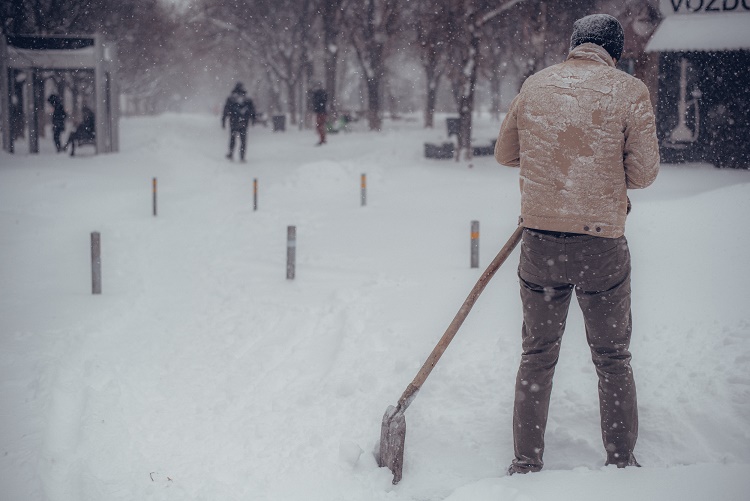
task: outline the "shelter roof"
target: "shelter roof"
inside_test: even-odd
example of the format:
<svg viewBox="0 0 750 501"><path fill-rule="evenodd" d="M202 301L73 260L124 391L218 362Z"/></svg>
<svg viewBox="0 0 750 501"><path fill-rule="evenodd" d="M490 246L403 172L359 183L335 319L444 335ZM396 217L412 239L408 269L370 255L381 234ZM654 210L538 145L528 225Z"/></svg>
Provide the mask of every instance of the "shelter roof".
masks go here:
<svg viewBox="0 0 750 501"><path fill-rule="evenodd" d="M659 26L646 47L647 52L721 51L744 50L750 50L750 12L732 12L732 13L677 15L667 16Z"/></svg>

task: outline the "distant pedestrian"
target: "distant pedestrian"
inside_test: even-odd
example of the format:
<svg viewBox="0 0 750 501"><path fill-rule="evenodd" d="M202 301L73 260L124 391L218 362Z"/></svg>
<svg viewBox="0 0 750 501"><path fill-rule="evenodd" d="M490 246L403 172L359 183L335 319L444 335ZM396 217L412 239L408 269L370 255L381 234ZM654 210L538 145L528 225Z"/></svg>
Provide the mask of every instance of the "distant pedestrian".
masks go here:
<svg viewBox="0 0 750 501"><path fill-rule="evenodd" d="M605 464L619 467L639 466L633 453L638 433L638 416L635 383L631 366L631 260L624 229L630 206L626 190L648 187L657 176L660 162L655 119L646 84L615 67L624 47L624 30L615 17L598 13L575 21L567 61L550 67L528 78L513 101L501 127L494 155L500 164L520 167L522 244L518 271L523 311L521 362L516 377L513 429L515 455L508 474L541 471L552 383L573 292L583 313L587 341L598 378L601 430L606 457Z"/></svg>
<svg viewBox="0 0 750 501"><path fill-rule="evenodd" d="M317 82L312 92L311 99L312 110L316 115L316 129L319 136L319 142L316 144L319 146L326 143L327 102L327 93L323 88L321 82Z"/></svg>
<svg viewBox="0 0 750 501"><path fill-rule="evenodd" d="M75 156L75 151L76 143L79 143L83 141L92 141L96 138L95 129L95 114L88 106L84 105L82 108L82 121L75 130L71 132L64 147L65 150L71 145L71 151L70 156Z"/></svg>
<svg viewBox="0 0 750 501"><path fill-rule="evenodd" d="M226 121L229 117L230 131L229 151L226 157L232 160L235 144L235 137L239 135L240 143L239 151L240 155L240 161L245 162L246 139L248 124L251 119L255 125L256 115L256 111L252 100L246 96L246 90L241 82L237 82L229 97L227 99L223 110L222 119L222 128L226 128Z"/></svg>
<svg viewBox="0 0 750 501"><path fill-rule="evenodd" d="M53 94L48 97L48 102L53 106L52 123L53 138L56 149L58 153L64 150L60 137L65 128L65 122L67 115L63 106L62 101L58 95Z"/></svg>

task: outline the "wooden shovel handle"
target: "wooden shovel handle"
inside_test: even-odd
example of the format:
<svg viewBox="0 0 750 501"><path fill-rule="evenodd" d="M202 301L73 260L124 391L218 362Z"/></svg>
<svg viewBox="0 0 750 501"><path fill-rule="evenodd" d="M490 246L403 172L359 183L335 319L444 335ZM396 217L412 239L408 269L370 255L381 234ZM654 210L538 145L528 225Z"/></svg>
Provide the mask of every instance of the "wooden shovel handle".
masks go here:
<svg viewBox="0 0 750 501"><path fill-rule="evenodd" d="M496 272L516 247L522 236L523 226L518 226L507 242L483 273L473 288L443 335L413 380L408 386L400 398L395 412L402 413L406 410L429 375L447 348L471 310L480 295Z"/></svg>

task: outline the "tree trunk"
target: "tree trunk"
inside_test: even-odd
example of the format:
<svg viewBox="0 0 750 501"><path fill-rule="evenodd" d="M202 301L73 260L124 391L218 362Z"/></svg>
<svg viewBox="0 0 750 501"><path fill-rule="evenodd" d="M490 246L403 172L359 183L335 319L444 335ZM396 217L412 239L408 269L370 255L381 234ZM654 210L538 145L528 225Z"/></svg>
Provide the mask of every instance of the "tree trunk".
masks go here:
<svg viewBox="0 0 750 501"><path fill-rule="evenodd" d="M380 75L373 75L372 77L368 78L366 83L368 94L368 122L370 130L381 131L382 125L380 114Z"/></svg>
<svg viewBox="0 0 750 501"><path fill-rule="evenodd" d="M425 120L424 128L434 128L434 117L438 86L439 80L435 81L428 81L427 84L426 97Z"/></svg>
<svg viewBox="0 0 750 501"><path fill-rule="evenodd" d="M273 113L278 114L282 112L281 101L281 92L278 86L278 82L274 80L274 78L269 70L266 73L267 80L269 84L269 99L270 97L269 110Z"/></svg>
<svg viewBox="0 0 750 501"><path fill-rule="evenodd" d="M324 50L325 56L324 60L325 70L325 88L328 99L328 113L335 121L338 111L338 105L336 97L337 79L337 69L339 49L338 44L340 33L340 29L342 14L342 0L324 0L322 4L322 8L320 12L323 22L324 40Z"/></svg>
<svg viewBox="0 0 750 501"><path fill-rule="evenodd" d="M440 79L440 75L436 70L436 58L432 57L425 63L426 87L426 95L425 110L424 117L425 119L424 128L434 128L434 117L437 94Z"/></svg>
<svg viewBox="0 0 750 501"><path fill-rule="evenodd" d="M338 50L334 38L333 45L327 45L325 63L325 87L328 98L328 112L334 120L337 115L338 109L338 105L336 97L337 66L338 60Z"/></svg>
<svg viewBox="0 0 750 501"><path fill-rule="evenodd" d="M288 98L288 108L290 116L290 124L297 124L297 106L296 83L290 79L285 82L286 83Z"/></svg>
<svg viewBox="0 0 750 501"><path fill-rule="evenodd" d="M370 130L380 131L382 127L381 112L381 85L384 74L383 49L382 44L372 41L367 52L369 71L367 74L366 84L368 95L368 124Z"/></svg>
<svg viewBox="0 0 750 501"><path fill-rule="evenodd" d="M465 151L465 159L471 159L472 155L471 148L472 114L473 110L473 92L471 96L462 96L459 115L458 148L457 147L456 158L458 161L462 150Z"/></svg>
<svg viewBox="0 0 750 501"><path fill-rule="evenodd" d="M491 96L491 116L493 120L499 121L501 104L501 95L500 91L501 87L501 78L498 71L492 71L489 81Z"/></svg>
<svg viewBox="0 0 750 501"><path fill-rule="evenodd" d="M339 30L336 21L339 16L335 16L340 6L340 1L327 1L324 6L323 16L324 26L325 80L325 87L328 98L328 113L335 119L338 109L338 105L336 97L337 69L339 51L338 46Z"/></svg>
<svg viewBox="0 0 750 501"><path fill-rule="evenodd" d="M470 47L464 67L464 75L468 74L461 87L461 94L459 98L459 122L458 145L456 160L460 157L461 150L465 150L465 158L468 160L472 158L471 139L472 119L479 55L480 39L476 31L472 36L470 43Z"/></svg>

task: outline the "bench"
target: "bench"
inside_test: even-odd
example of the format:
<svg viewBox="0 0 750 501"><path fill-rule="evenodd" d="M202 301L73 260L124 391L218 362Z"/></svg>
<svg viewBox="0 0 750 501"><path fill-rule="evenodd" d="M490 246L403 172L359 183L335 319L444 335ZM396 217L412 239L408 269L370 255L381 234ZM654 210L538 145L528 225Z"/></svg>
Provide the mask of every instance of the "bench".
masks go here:
<svg viewBox="0 0 750 501"><path fill-rule="evenodd" d="M69 138L68 142L71 146L71 151L70 156L75 156L75 150L76 146L92 145L96 147L96 137L95 133L88 133L83 131L79 134L77 129L76 131L72 132Z"/></svg>

